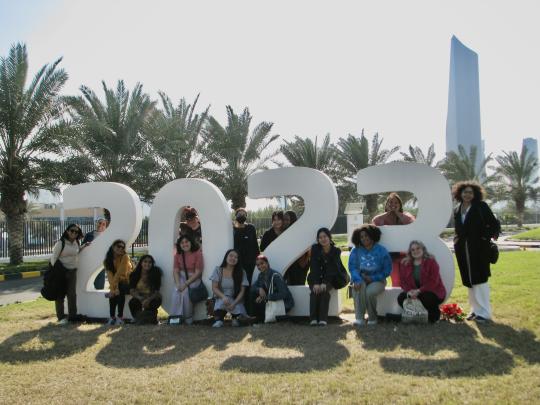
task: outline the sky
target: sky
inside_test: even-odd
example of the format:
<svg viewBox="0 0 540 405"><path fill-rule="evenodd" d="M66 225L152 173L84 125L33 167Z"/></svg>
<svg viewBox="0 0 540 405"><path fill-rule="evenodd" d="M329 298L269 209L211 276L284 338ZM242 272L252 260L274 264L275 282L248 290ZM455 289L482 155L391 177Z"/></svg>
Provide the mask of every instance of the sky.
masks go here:
<svg viewBox="0 0 540 405"><path fill-rule="evenodd" d="M226 104L238 111L248 106L256 122L274 121L274 132L289 141L295 136L319 138L330 132L333 141L350 133L359 136L363 128L369 138L377 131L387 147L398 145L404 150L411 144L424 149L434 142L438 160L444 156L451 36L455 35L479 55L481 119L482 134L487 152L497 154L504 150L519 150L524 137L540 138L540 23L540 1L450 1L314 1L160 1L0 0L0 55L6 56L12 43L27 43L32 74L45 64L63 56L61 65L71 76L62 93L79 94L79 85L87 85L101 95L101 80L113 87L118 79L124 79L130 89L139 81L154 99L162 89L175 101L185 96L189 102L200 92L199 106L211 105L211 113L224 123Z"/></svg>

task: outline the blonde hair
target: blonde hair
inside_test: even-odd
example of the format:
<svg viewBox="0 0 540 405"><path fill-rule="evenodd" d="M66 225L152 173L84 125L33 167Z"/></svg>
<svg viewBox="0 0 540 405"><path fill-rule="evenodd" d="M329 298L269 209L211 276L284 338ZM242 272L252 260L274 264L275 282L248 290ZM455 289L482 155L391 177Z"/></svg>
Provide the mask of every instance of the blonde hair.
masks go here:
<svg viewBox="0 0 540 405"><path fill-rule="evenodd" d="M423 259L434 258L434 256L428 252L428 251L424 243L418 240L414 240L410 242L409 247L407 251L407 258L409 261L413 261L413 258L411 252L412 246L415 244L422 248L423 252L422 260Z"/></svg>

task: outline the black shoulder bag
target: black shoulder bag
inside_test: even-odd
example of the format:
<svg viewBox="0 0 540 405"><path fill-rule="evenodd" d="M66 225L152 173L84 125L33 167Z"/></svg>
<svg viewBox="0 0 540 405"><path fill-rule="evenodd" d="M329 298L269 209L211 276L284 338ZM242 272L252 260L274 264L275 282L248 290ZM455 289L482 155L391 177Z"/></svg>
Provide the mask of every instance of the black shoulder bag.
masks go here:
<svg viewBox="0 0 540 405"><path fill-rule="evenodd" d="M478 206L481 219L482 220L484 229L486 229L490 231L488 236L487 234L488 242L488 257L489 261L491 264L495 264L498 260L499 256L499 252L497 244L491 239L494 234L491 230L491 228L485 221L482 212L482 208ZM500 223L498 227L500 230Z"/></svg>

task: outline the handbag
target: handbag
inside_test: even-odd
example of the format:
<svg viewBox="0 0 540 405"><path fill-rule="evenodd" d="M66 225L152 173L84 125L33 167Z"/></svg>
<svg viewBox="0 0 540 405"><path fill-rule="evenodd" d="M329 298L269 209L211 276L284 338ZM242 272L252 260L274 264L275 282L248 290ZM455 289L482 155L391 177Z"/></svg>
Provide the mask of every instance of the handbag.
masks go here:
<svg viewBox="0 0 540 405"><path fill-rule="evenodd" d="M487 238L488 242L488 252L487 250L488 259L491 264L495 264L498 260L499 256L499 252L497 244L490 238L493 236L498 236L501 227L500 225L500 221L497 220L495 232L489 232L492 234ZM490 226L486 223L482 214L481 209L478 209L482 221L485 227L488 231L492 231L491 230Z"/></svg>
<svg viewBox="0 0 540 405"><path fill-rule="evenodd" d="M192 287L188 285L188 289L189 297L190 301L194 304L203 301L207 299L209 295L206 287L201 278L199 285L196 287ZM186 283L189 278L186 265L185 256L182 251L182 256L185 274L186 274Z"/></svg>
<svg viewBox="0 0 540 405"><path fill-rule="evenodd" d="M276 316L282 316L286 315L285 305L283 300L272 301L268 300L265 306L265 323L271 323L276 322ZM276 275L275 273L272 277L270 284L268 295L273 294L274 286L273 288L274 282L274 278Z"/></svg>
<svg viewBox="0 0 540 405"><path fill-rule="evenodd" d="M403 302L402 319L403 323L428 323L428 312L419 299L406 298Z"/></svg>
<svg viewBox="0 0 540 405"><path fill-rule="evenodd" d="M338 258L337 261L337 265L338 271L334 279L332 284L335 289L341 289L345 287L350 284L350 278L349 274L342 263L340 258Z"/></svg>

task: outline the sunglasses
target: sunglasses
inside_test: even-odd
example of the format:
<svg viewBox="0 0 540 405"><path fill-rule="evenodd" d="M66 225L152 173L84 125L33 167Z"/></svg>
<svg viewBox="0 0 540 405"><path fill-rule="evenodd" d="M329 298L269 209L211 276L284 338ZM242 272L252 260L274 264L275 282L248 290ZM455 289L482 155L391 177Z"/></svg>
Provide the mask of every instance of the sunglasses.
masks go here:
<svg viewBox="0 0 540 405"><path fill-rule="evenodd" d="M115 245L116 248L125 249L125 245Z"/></svg>
<svg viewBox="0 0 540 405"><path fill-rule="evenodd" d="M80 232L79 229L73 228L71 229L69 229L68 232L73 233L78 233Z"/></svg>

